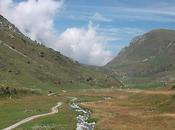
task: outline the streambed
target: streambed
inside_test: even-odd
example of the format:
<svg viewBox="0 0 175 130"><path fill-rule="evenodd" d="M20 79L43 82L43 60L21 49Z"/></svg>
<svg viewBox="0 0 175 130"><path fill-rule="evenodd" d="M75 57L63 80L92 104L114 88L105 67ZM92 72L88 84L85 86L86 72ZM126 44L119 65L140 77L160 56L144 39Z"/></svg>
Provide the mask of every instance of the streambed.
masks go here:
<svg viewBox="0 0 175 130"><path fill-rule="evenodd" d="M75 111L80 113L77 117L77 125L76 130L94 130L96 123L94 122L89 123L87 120L88 120L91 114L90 110L86 110L80 107L78 103L75 102L76 98L74 98L71 100L72 102L70 105L70 107L74 109Z"/></svg>

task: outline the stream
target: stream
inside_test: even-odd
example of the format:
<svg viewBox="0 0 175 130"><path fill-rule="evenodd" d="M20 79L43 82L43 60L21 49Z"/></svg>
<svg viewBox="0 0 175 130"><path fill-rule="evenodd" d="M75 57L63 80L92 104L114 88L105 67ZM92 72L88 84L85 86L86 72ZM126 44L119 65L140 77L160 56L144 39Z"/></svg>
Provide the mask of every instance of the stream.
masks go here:
<svg viewBox="0 0 175 130"><path fill-rule="evenodd" d="M77 125L76 130L93 130L95 128L95 124L97 123L94 122L90 123L86 121L89 119L89 118L91 114L92 113L88 110L86 110L80 107L78 103L76 103L74 102L78 99L76 98L72 98L71 102L72 102L70 105L71 109L72 108L77 112L82 113L78 115L77 118Z"/></svg>

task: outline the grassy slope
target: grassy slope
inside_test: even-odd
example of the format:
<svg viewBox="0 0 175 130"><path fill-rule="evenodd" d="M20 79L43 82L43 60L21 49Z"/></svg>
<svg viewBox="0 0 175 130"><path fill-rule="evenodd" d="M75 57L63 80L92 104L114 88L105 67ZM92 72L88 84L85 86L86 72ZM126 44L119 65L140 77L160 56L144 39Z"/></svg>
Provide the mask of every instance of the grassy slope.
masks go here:
<svg viewBox="0 0 175 130"><path fill-rule="evenodd" d="M175 57L174 53L175 49L175 41L174 34L175 36L175 31L171 30L167 30L161 29L159 30L154 30L138 38L132 42L131 42L130 46L124 49L114 60L110 62L110 63L106 66L111 68L119 74L119 78L124 81L124 83L129 85L141 87L146 85L146 86L151 87L159 86L160 88L160 84L164 82L168 82L172 83L175 81L174 77L175 67Z"/></svg>
<svg viewBox="0 0 175 130"><path fill-rule="evenodd" d="M37 43L31 40L22 34L19 30L15 28L15 26L10 23L2 17L0 17L1 22L4 23L0 27L0 86L18 87L23 88L21 87L29 88L46 90L53 89L51 90L64 89L85 88L98 87L103 87L118 86L119 82L108 74L104 72L98 67L90 67L79 64L79 63L68 58L55 51ZM86 81L90 77L93 79L90 81Z"/></svg>

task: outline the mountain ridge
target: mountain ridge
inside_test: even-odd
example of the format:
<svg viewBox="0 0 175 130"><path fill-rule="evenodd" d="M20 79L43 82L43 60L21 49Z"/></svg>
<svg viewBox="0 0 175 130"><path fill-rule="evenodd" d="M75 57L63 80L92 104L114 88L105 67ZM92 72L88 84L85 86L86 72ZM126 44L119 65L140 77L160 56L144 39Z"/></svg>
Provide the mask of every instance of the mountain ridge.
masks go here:
<svg viewBox="0 0 175 130"><path fill-rule="evenodd" d="M113 69L116 73L122 77L128 78L127 82L141 83L144 82L145 84L150 82L155 83L153 82L160 83L173 82L175 81L174 77L175 65L175 34L175 30L161 29L156 29L135 38L133 40L128 47L125 47L119 54L119 55L106 65L108 67Z"/></svg>

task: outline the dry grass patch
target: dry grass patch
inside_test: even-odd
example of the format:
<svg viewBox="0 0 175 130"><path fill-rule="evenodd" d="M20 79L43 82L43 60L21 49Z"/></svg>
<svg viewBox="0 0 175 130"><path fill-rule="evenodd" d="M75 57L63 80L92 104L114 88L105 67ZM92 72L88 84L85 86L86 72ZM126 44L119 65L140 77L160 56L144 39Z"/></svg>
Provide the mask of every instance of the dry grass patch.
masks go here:
<svg viewBox="0 0 175 130"><path fill-rule="evenodd" d="M92 92L81 93L81 95L98 96L96 95L104 97L109 96L113 98L110 100L103 100L91 102L82 103L81 105L86 108L91 109L93 112L93 118L97 118L98 120L96 130L166 130L174 130L175 128L175 111L171 110L175 108L175 100L174 96L171 92L153 91L155 92L147 91L141 91L134 92L136 91L132 90L128 92L127 91L109 90L108 91L102 90L99 91L95 90L94 92L90 91Z"/></svg>

